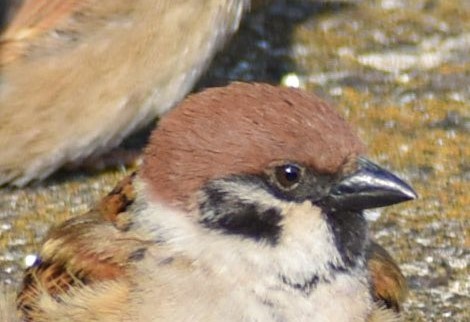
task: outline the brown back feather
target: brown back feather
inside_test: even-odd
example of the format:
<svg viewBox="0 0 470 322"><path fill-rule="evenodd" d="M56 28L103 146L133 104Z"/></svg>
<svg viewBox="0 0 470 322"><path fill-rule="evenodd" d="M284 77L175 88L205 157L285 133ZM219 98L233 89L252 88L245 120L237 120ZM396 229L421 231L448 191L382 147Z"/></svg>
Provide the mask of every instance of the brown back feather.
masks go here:
<svg viewBox="0 0 470 322"><path fill-rule="evenodd" d="M137 258L136 254L140 254L145 251L146 243L128 232L130 218L125 210L134 202L134 190L132 186L134 175L131 175L120 182L115 189L104 198L96 208L85 214L71 219L50 231L40 252L40 260L34 265L26 270L22 286L17 299L17 306L26 321L33 321L35 317L43 314L39 305L40 297L45 294L57 300L60 295L65 293L72 287L79 287L101 282L126 277L129 259Z"/></svg>
<svg viewBox="0 0 470 322"><path fill-rule="evenodd" d="M372 294L376 302L380 305L400 313L402 304L406 298L408 291L406 280L401 271L392 258L384 248L372 241L367 251L367 261L371 282Z"/></svg>

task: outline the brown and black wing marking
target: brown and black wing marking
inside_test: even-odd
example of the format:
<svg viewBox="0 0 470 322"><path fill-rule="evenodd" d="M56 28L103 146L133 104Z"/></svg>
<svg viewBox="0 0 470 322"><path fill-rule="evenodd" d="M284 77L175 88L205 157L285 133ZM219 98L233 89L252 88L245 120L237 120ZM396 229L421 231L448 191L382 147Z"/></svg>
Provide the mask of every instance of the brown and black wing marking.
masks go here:
<svg viewBox="0 0 470 322"><path fill-rule="evenodd" d="M399 313L401 309L402 304L406 298L408 291L406 280L400 269L386 250L375 242L371 242L367 251L367 260L368 268L371 280L372 292L373 297L379 306L387 308Z"/></svg>
<svg viewBox="0 0 470 322"><path fill-rule="evenodd" d="M95 283L123 278L127 275L127 264L141 257L145 251L147 243L134 236L128 231L132 221L127 210L134 200L133 180L135 173L122 181L96 207L86 214L71 219L50 231L41 249L37 262L25 272L22 287L17 298L17 306L25 321L36 321L35 317L42 317L41 298L47 297L60 302L60 296L67 292L72 287L77 288L91 285Z"/></svg>

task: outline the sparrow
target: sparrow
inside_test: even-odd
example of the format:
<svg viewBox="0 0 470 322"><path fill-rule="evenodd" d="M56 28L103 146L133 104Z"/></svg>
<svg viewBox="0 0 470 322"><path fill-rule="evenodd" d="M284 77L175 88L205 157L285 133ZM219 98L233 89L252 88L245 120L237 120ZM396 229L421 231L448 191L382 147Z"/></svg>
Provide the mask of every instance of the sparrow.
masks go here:
<svg viewBox="0 0 470 322"><path fill-rule="evenodd" d="M0 148L0 184L10 183L21 187L32 180L45 178L65 164L78 163L86 158L102 154L117 146L126 136L148 124L171 108L189 92L214 55L237 28L244 11L249 10L250 0L189 0L185 1L151 0L22 0L5 4L6 21L0 36Z"/></svg>
<svg viewBox="0 0 470 322"><path fill-rule="evenodd" d="M88 213L71 219L52 229L45 240L35 264L25 271L23 283L17 298L17 307L24 321L349 321L388 322L401 320L401 305L406 295L406 282L400 270L386 250L370 238L363 210L395 204L416 198L416 194L408 184L366 158L364 145L338 112L319 98L305 91L262 84L234 83L226 87L212 88L190 96L165 116L151 136L141 168L121 182Z"/></svg>

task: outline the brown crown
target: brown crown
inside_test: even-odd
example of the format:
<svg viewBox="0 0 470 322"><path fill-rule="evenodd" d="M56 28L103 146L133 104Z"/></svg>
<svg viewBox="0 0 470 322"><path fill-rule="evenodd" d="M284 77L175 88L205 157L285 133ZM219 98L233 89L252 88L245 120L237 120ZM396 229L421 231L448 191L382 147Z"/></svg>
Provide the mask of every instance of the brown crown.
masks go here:
<svg viewBox="0 0 470 322"><path fill-rule="evenodd" d="M208 180L233 174L258 174L273 161L291 160L311 167L320 173L336 173L350 157L364 152L364 147L351 128L339 114L325 102L313 95L297 89L277 87L265 84L234 83L226 87L209 89L189 97L164 117L152 135L146 150L141 176L149 183L156 198L175 206L188 206L189 198Z"/></svg>

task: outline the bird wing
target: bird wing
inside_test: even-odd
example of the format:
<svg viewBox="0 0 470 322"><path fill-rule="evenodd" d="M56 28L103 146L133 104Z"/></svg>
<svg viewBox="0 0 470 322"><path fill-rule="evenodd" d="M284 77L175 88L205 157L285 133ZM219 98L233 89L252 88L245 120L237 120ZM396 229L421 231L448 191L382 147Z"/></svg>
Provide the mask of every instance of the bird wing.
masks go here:
<svg viewBox="0 0 470 322"><path fill-rule="evenodd" d="M129 231L130 217L126 211L134 200L134 190L132 186L134 174L125 179L92 210L84 215L70 219L51 231L47 237L39 255L37 262L25 272L22 288L17 299L18 309L26 321L46 321L56 314L59 320L64 311L70 316L78 316L78 321L92 320L101 320L109 317L110 312L122 312L130 287L128 277L128 264L142 256L149 242L140 239ZM84 307L99 306L100 307L85 312ZM79 314L91 314L96 311L93 316L87 318ZM73 313L74 308L78 313Z"/></svg>
<svg viewBox="0 0 470 322"><path fill-rule="evenodd" d="M56 25L68 17L78 9L90 0L24 0L20 7L16 10L14 15L10 18L4 31L0 36L0 66L17 58L26 50L28 41L54 29Z"/></svg>
<svg viewBox="0 0 470 322"><path fill-rule="evenodd" d="M367 263L372 285L372 294L374 299L380 307L384 307L392 310L396 312L400 312L402 303L403 303L407 295L408 291L406 280L400 269L386 250L378 244L372 241L367 250Z"/></svg>

